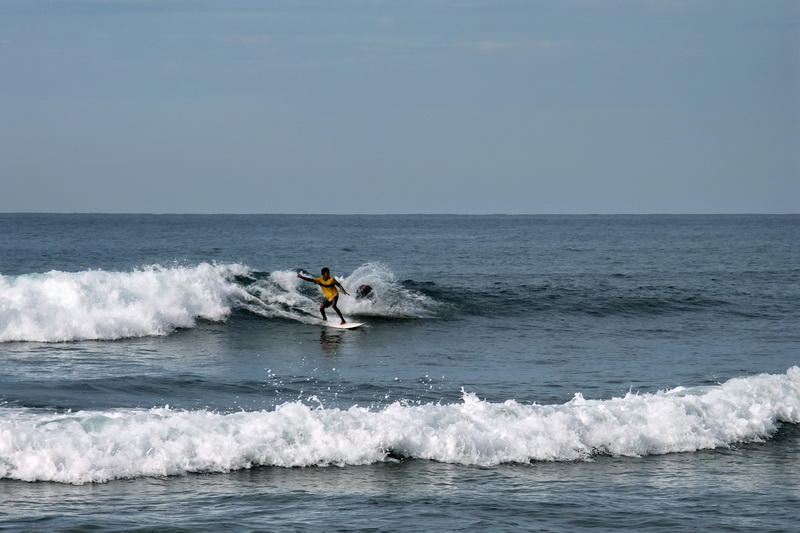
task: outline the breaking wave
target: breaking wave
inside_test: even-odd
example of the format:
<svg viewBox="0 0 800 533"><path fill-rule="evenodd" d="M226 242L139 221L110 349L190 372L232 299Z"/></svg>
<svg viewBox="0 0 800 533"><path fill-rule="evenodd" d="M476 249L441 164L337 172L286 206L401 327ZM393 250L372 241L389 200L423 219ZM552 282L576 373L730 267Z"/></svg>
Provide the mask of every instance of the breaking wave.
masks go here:
<svg viewBox="0 0 800 533"><path fill-rule="evenodd" d="M78 272L55 271L17 276L0 276L0 342L24 341L55 342L86 340L110 340L135 337L167 335L176 329L195 327L199 320L224 321L236 310L243 309L266 318L278 318L311 323L318 319L319 289L298 279L292 270L260 273L240 264L202 264L194 266L149 266L128 272L94 270ZM405 288L386 266L369 262L341 281L354 292L359 284L371 284L375 297L369 299L341 298L339 306L346 314L400 318L416 318L429 316L435 312L437 302L422 294Z"/></svg>
<svg viewBox="0 0 800 533"><path fill-rule="evenodd" d="M124 478L232 471L260 466L292 467L361 465L408 458L481 466L538 461L587 461L599 455L642 456L728 447L736 443L765 441L778 431L781 423L800 423L800 368L792 367L783 375L764 374L733 379L719 386L681 388L650 394L632 394L605 400L586 400L579 394L563 405L527 405L511 399L499 404L480 400L475 394L465 392L459 404L411 404L400 401L376 410L355 406L348 409L327 408L312 399L285 403L272 410L223 414L210 410L124 409L55 413L25 408L0 408L0 477L28 481L52 481L78 484Z"/></svg>

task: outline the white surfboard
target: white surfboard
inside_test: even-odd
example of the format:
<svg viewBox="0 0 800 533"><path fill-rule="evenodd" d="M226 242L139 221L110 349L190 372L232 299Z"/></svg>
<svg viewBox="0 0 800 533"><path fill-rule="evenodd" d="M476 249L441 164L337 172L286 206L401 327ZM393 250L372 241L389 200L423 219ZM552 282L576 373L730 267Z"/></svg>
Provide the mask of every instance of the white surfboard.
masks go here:
<svg viewBox="0 0 800 533"><path fill-rule="evenodd" d="M322 324L326 326L335 328L340 329L352 329L357 328L364 325L365 323L350 322L343 324L338 323L334 322L323 322Z"/></svg>

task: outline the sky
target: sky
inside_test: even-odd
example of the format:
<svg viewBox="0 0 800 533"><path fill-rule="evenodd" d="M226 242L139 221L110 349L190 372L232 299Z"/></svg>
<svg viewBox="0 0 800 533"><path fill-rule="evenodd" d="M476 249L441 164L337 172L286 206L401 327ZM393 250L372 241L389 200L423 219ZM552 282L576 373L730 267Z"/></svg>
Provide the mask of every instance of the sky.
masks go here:
<svg viewBox="0 0 800 533"><path fill-rule="evenodd" d="M800 0L0 0L0 212L396 214L401 213L506 214L726 213L800 213Z"/></svg>

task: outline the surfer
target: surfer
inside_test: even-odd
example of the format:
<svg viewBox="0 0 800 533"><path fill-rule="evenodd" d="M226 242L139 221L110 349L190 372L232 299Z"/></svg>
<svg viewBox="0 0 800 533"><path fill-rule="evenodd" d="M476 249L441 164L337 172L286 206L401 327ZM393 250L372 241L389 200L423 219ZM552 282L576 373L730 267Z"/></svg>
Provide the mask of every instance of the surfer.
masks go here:
<svg viewBox="0 0 800 533"><path fill-rule="evenodd" d="M306 281L312 282L320 286L324 296L324 300L319 307L323 320L327 321L325 310L328 307L332 307L341 320L341 324L347 323L337 306L339 294L337 288L341 290L345 295L350 295L339 282L335 278L330 276L330 270L326 267L321 269L321 277L315 278L306 277L298 272L297 277Z"/></svg>

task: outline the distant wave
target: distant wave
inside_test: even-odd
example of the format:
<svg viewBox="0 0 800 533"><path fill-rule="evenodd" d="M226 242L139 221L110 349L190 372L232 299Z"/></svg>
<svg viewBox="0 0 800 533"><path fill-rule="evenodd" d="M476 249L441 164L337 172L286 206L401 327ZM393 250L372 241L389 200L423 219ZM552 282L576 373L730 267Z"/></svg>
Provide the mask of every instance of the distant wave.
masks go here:
<svg viewBox="0 0 800 533"><path fill-rule="evenodd" d="M124 478L232 471L259 466L298 467L336 465L363 465L403 458L424 459L456 464L490 466L506 463L587 460L599 455L640 456L713 449L744 442L762 442L776 433L781 423L800 423L800 368L792 367L784 375L760 375L730 380L719 386L682 388L650 394L633 394L606 400L586 400L579 394L563 405L526 405L514 400L496 404L480 400L475 394L465 392L462 402L453 404L418 404L399 402L374 410L356 406L346 409L326 408L313 402L288 402L270 411L219 413L205 410L187 411L165 408L70 412L57 414L24 408L0 408L0 477L28 481L52 481L78 484Z"/></svg>
<svg viewBox="0 0 800 533"><path fill-rule="evenodd" d="M167 335L176 329L195 327L198 320L222 321L228 319L233 311L241 309L269 318L280 318L309 323L318 320L319 289L296 278L296 271L287 270L261 274L242 264L203 264L193 266L149 266L128 272L114 272L99 270L76 272L55 271L17 276L0 276L0 342L24 341L55 342L86 340L110 340L135 337ZM378 263L368 263L341 280L353 293L360 284L369 284L374 288L375 299L341 298L339 307L347 314L390 317L425 317L434 313L437 305L431 298L403 287L388 268Z"/></svg>

